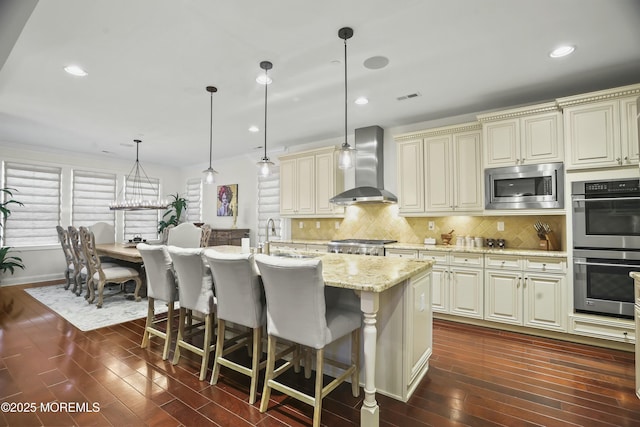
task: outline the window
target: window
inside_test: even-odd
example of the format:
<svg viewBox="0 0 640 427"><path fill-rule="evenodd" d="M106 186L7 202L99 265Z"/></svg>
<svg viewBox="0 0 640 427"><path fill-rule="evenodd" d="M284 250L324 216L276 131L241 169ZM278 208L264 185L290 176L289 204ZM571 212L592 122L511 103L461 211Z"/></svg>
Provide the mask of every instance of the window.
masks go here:
<svg viewBox="0 0 640 427"><path fill-rule="evenodd" d="M15 189L13 199L21 202L25 206L11 205L11 215L3 228L3 245L18 247L53 244L58 244L58 238L56 228L60 221L61 179L61 168L55 167L6 162L4 172L4 187Z"/></svg>
<svg viewBox="0 0 640 427"><path fill-rule="evenodd" d="M202 181L198 178L192 178L187 181L186 194L185 198L187 199L186 222L201 222L202 220L201 210L202 206Z"/></svg>
<svg viewBox="0 0 640 427"><path fill-rule="evenodd" d="M77 227L84 226L90 226L98 222L105 222L115 227L115 213L109 209L109 203L116 199L116 175L114 174L75 170L73 172L72 187L72 224Z"/></svg>
<svg viewBox="0 0 640 427"><path fill-rule="evenodd" d="M158 239L159 218L165 212L162 210L138 210L136 211L125 211L124 218L124 239L131 239L135 236L139 235L144 239L154 240ZM147 182L146 178L140 182L141 188L141 197L151 199L157 199L159 193L159 179L155 178L150 178ZM125 185L125 195L129 194L133 194L133 179L127 179Z"/></svg>
<svg viewBox="0 0 640 427"><path fill-rule="evenodd" d="M270 175L266 177L259 176L258 179L258 223L257 238L259 242L266 240L265 232L268 219L273 218L275 222L276 232L281 237L281 229L282 225L279 216L279 167L274 167Z"/></svg>

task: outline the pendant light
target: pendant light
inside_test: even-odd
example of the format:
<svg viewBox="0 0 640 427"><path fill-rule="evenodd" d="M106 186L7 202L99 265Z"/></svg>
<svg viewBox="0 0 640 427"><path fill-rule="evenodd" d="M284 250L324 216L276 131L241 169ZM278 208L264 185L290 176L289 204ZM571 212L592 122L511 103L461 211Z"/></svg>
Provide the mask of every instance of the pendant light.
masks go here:
<svg viewBox="0 0 640 427"><path fill-rule="evenodd" d="M345 89L344 98L345 109L344 114L344 127L345 135L344 142L341 147L339 152L338 165L339 169L348 169L354 166L355 160L355 153L356 149L348 144L347 137L347 112L348 106L347 93L347 40L353 36L353 29L348 27L343 27L338 32L339 37L344 40L344 76L345 74L344 85Z"/></svg>
<svg viewBox="0 0 640 427"><path fill-rule="evenodd" d="M206 89L210 94L210 132L209 155L209 168L203 171L204 175L204 180L206 184L211 184L215 183L215 176L219 173L212 168L212 136L213 126L212 122L213 118L213 114L212 110L213 106L213 93L217 92L217 88L213 86L207 86Z"/></svg>
<svg viewBox="0 0 640 427"><path fill-rule="evenodd" d="M270 175L274 163L270 161L267 155L267 90L269 82L268 70L272 69L273 65L270 61L261 61L260 64L260 68L264 70L265 74L264 76L265 96L264 123L264 155L261 160L256 164L259 168L259 173L262 177L266 177Z"/></svg>
<svg viewBox="0 0 640 427"><path fill-rule="evenodd" d="M126 178L125 185L127 189L126 196L123 188L120 192L117 199L109 204L109 210L127 210L131 211L138 210L155 210L168 208L168 200L160 200L156 189L139 162L139 145L142 141L136 139L136 159L132 168ZM144 192L151 188L155 193L155 198L150 198Z"/></svg>

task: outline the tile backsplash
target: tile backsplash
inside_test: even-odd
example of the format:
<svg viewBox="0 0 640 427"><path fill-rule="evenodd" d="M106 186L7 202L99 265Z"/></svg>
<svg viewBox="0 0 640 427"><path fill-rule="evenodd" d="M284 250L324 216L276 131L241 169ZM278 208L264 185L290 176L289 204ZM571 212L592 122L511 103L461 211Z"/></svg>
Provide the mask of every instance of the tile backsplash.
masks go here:
<svg viewBox="0 0 640 427"><path fill-rule="evenodd" d="M533 225L537 221L547 223L554 232L561 250L566 250L565 215L479 216L402 217L398 214L398 205L368 204L348 206L344 218L291 219L291 239L325 240L353 238L368 239L390 239L405 243L422 243L426 237L436 238L437 244L441 244L440 235L454 230L452 244L457 236L467 236L500 239L505 239L507 248L526 249L539 249L539 240ZM504 223L504 231L497 231L498 222ZM428 230L429 221L434 222L434 230Z"/></svg>

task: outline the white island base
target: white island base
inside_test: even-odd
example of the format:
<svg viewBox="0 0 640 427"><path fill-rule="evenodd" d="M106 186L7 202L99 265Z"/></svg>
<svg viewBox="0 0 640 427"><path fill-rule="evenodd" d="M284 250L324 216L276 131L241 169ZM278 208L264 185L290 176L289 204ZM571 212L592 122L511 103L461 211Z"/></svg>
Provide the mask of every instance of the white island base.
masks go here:
<svg viewBox="0 0 640 427"><path fill-rule="evenodd" d="M428 370L430 357L432 353L431 269L428 269L382 292L356 291L360 299L343 295L340 301L350 305L358 305L363 314L361 365L360 383L364 388L365 396L361 412L361 426L378 426L379 409L375 397L376 392L401 401L406 402ZM325 349L325 356L347 363L350 355L349 339L342 339ZM326 374L331 376L339 374L328 367ZM368 378L375 379L371 384L366 383ZM341 293L350 292L346 289L340 289ZM375 372L366 372L374 367Z"/></svg>

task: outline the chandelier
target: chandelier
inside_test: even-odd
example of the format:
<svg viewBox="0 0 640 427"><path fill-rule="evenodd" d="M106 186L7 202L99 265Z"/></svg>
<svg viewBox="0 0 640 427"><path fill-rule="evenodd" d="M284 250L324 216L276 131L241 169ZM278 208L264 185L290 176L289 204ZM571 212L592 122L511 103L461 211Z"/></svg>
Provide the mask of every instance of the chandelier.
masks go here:
<svg viewBox="0 0 640 427"><path fill-rule="evenodd" d="M142 140L133 140L136 144L136 159L132 168L126 178L125 185L121 190L116 200L112 201L109 206L109 210L126 210L130 211L141 210L152 210L165 209L170 203L166 200L160 200L158 192L142 167L139 161L139 145ZM145 193L144 189L151 190L155 193L155 197L150 197L150 195ZM125 194L124 187L128 187L131 194Z"/></svg>

